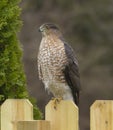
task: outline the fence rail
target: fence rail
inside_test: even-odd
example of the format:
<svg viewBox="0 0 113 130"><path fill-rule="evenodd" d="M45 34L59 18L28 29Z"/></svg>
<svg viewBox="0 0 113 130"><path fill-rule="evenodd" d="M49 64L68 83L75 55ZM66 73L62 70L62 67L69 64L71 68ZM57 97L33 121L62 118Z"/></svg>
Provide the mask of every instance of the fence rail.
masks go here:
<svg viewBox="0 0 113 130"><path fill-rule="evenodd" d="M33 120L33 107L31 103L26 99L7 99L2 105L0 109L0 130L79 130L79 125L78 107L71 101L65 101L63 100L58 103L57 103L53 100L52 100L46 105L45 112L45 120ZM94 102L94 103L90 108L90 130L113 130L113 101L111 100L98 100Z"/></svg>

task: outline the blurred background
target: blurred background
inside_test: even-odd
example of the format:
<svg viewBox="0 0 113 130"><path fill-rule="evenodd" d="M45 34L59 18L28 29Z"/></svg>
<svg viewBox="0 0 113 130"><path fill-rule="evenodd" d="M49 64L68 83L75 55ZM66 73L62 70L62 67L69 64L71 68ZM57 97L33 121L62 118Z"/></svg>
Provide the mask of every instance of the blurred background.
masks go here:
<svg viewBox="0 0 113 130"><path fill-rule="evenodd" d="M22 9L22 13L21 18L23 21L23 26L19 35L19 39L23 46L23 50L24 54L23 58L26 76L27 76L27 88L31 96L36 97L38 107L44 112L45 106L52 96L45 92L43 84L39 81L38 77L37 62L37 55L39 46L41 39L41 35L38 31L39 26L44 23L47 22L55 23L60 26L65 38L68 42L74 49L78 58L80 71L82 91L80 97L80 130L89 130L89 115L90 107L95 100L109 100L113 99L113 0L55 0L29 0L25 1L22 1L20 5Z"/></svg>

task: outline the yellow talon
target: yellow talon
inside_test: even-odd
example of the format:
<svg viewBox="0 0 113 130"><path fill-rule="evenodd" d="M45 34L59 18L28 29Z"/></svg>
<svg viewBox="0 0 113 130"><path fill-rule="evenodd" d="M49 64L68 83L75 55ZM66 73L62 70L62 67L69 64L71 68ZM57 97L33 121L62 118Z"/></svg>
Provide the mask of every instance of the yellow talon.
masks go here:
<svg viewBox="0 0 113 130"><path fill-rule="evenodd" d="M54 109L58 110L57 109L57 105L59 104L62 99L63 98L52 98L53 102Z"/></svg>

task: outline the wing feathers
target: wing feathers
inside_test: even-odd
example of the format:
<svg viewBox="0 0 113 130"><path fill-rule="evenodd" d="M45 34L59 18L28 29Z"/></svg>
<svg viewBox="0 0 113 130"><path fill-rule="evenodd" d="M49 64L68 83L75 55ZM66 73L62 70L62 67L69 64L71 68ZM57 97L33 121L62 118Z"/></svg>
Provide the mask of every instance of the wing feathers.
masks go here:
<svg viewBox="0 0 113 130"><path fill-rule="evenodd" d="M79 98L80 84L80 79L78 66L78 62L75 56L74 57L74 53L72 49L68 44L64 44L65 46L65 51L68 59L68 63L65 68L64 73L66 80L70 88L71 88L73 97L76 104L77 106L79 103Z"/></svg>

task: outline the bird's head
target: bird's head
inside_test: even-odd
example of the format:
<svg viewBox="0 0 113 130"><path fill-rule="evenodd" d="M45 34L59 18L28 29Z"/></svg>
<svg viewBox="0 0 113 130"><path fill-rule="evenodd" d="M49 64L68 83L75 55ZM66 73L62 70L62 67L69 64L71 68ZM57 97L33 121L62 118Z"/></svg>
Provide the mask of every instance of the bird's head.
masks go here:
<svg viewBox="0 0 113 130"><path fill-rule="evenodd" d="M61 35L60 31L58 27L59 26L54 25L56 24L48 23L46 23L44 24L39 27L39 31L41 32L43 36L46 36L50 34Z"/></svg>

